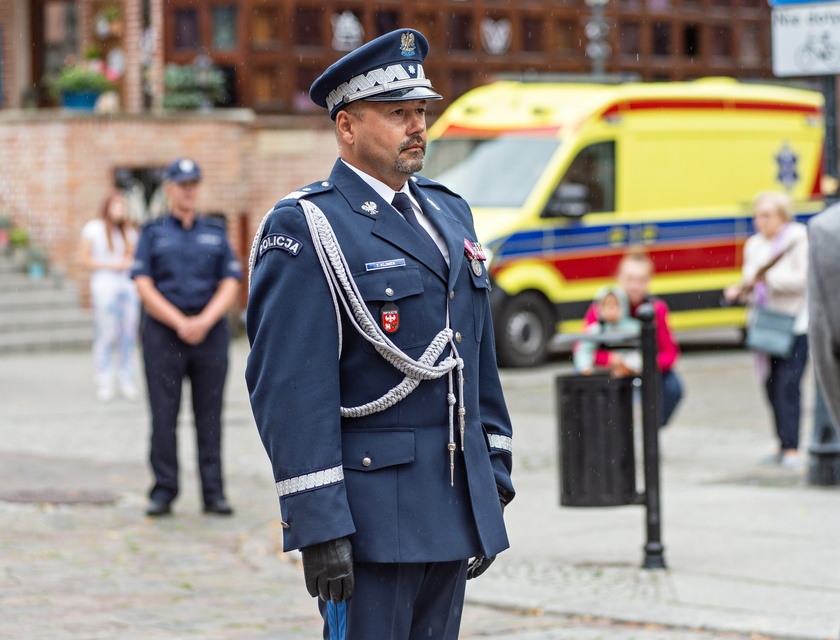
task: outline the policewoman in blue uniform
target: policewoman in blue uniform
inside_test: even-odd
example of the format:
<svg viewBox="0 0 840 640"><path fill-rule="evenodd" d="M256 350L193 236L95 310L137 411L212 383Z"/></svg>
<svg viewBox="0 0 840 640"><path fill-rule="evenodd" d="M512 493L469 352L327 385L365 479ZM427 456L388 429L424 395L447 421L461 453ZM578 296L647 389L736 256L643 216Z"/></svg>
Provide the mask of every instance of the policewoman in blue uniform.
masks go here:
<svg viewBox="0 0 840 640"><path fill-rule="evenodd" d="M145 312L142 329L142 344L151 413L151 437L150 464L155 477L146 514L153 517L168 515L179 490L176 429L184 377L190 381L204 513L230 515L232 511L223 489L221 453L221 419L223 392L227 370L230 333L226 314L236 300L242 275L241 265L234 255L227 239L223 221L198 215L196 208L202 175L199 166L190 158L173 161L164 171L165 189L170 209L167 214L148 223L141 232L132 272Z"/></svg>
<svg viewBox="0 0 840 640"><path fill-rule="evenodd" d="M490 283L467 203L442 185L414 174L422 168L426 144L426 101L440 99L422 70L429 45L421 33L405 28L375 39L331 65L312 85L309 96L334 119L340 155L329 178L304 187L281 200L264 218L251 250L247 326L251 347L246 374L253 412L272 466L280 502L285 550L301 549L306 587L318 600L324 620L324 638L359 640L457 639L467 578L479 576L508 544L502 509L515 495L511 479L512 429L497 370L488 296Z"/></svg>

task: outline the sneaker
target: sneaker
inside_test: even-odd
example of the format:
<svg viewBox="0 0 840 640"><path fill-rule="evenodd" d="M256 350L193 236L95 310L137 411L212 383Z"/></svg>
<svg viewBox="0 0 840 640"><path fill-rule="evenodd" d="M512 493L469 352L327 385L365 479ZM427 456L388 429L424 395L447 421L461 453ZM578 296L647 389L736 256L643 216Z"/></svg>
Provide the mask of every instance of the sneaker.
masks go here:
<svg viewBox="0 0 840 640"><path fill-rule="evenodd" d="M120 391L122 396L127 400L132 401L136 401L138 397L138 393L136 387L130 384L121 385Z"/></svg>
<svg viewBox="0 0 840 640"><path fill-rule="evenodd" d="M800 469L804 466L803 456L798 453L786 453L781 457L780 464L783 468L795 470Z"/></svg>
<svg viewBox="0 0 840 640"><path fill-rule="evenodd" d="M114 399L114 390L108 387L103 387L98 389L97 394L98 399L103 403L107 403Z"/></svg>
<svg viewBox="0 0 840 640"><path fill-rule="evenodd" d="M763 456L760 460L761 465L769 466L773 466L781 464L783 457L782 452L774 452L776 453L767 454Z"/></svg>

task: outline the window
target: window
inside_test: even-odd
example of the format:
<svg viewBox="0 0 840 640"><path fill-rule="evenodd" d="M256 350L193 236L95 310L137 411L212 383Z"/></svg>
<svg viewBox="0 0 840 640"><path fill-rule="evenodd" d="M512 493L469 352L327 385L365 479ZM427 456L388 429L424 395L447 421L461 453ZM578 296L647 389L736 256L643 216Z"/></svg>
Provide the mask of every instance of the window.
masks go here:
<svg viewBox="0 0 840 640"><path fill-rule="evenodd" d="M653 25L652 35L653 41L652 51L655 56L668 56L671 52L670 39L671 41L671 25L668 23L655 22Z"/></svg>
<svg viewBox="0 0 840 640"><path fill-rule="evenodd" d="M659 11L667 11L670 7L670 0L648 0L648 6L649 10L654 12Z"/></svg>
<svg viewBox="0 0 840 640"><path fill-rule="evenodd" d="M174 14L174 48L177 51L192 50L198 50L200 47L199 17L197 9L177 9Z"/></svg>
<svg viewBox="0 0 840 640"><path fill-rule="evenodd" d="M220 5L212 7L212 45L215 50L227 50L236 49L238 44L237 31L237 7L234 5Z"/></svg>
<svg viewBox="0 0 840 640"><path fill-rule="evenodd" d="M321 31L320 18L321 13L318 9L305 7L298 7L295 14L293 34L295 32L295 44L305 46L320 46L324 41Z"/></svg>
<svg viewBox="0 0 840 640"><path fill-rule="evenodd" d="M278 43L280 39L279 34L279 12L277 8L272 6L261 6L254 8L252 12L251 31L250 38L252 46L259 47L265 47Z"/></svg>
<svg viewBox="0 0 840 640"><path fill-rule="evenodd" d="M559 144L556 140L537 138L518 138L511 135L495 138L442 138L429 143L423 174L446 185L466 199L473 207L519 207L525 201Z"/></svg>
<svg viewBox="0 0 840 640"><path fill-rule="evenodd" d="M377 36L386 34L401 27L400 14L395 11L376 11L375 18L377 32Z"/></svg>
<svg viewBox="0 0 840 640"><path fill-rule="evenodd" d="M318 69L299 67L296 71L296 86L293 100L295 109L299 111L320 111L322 110L309 99L309 90L313 81L321 74Z"/></svg>
<svg viewBox="0 0 840 640"><path fill-rule="evenodd" d="M713 26L711 30L712 49L711 53L713 57L724 58L730 58L732 55L732 28L725 26Z"/></svg>
<svg viewBox="0 0 840 640"><path fill-rule="evenodd" d="M257 67L252 69L251 79L252 87L252 97L255 102L269 102L275 99L275 95L277 90L274 71L274 67Z"/></svg>
<svg viewBox="0 0 840 640"><path fill-rule="evenodd" d="M523 18L522 23L522 42L523 51L530 52L541 52L543 49L544 22L540 19L536 18Z"/></svg>
<svg viewBox="0 0 840 640"><path fill-rule="evenodd" d="M576 32L576 22L569 20L562 20L557 23L556 32L556 49L561 55L568 56L573 54L577 51Z"/></svg>
<svg viewBox="0 0 840 640"><path fill-rule="evenodd" d="M448 34L447 32L448 47L450 51L469 51L473 49L473 38L472 17L468 14L451 13L448 19Z"/></svg>
<svg viewBox="0 0 840 640"><path fill-rule="evenodd" d="M591 145L582 150L573 161L562 180L558 189L568 185L583 185L586 189L586 202L591 212L609 212L615 210L615 143L610 141Z"/></svg>
<svg viewBox="0 0 840 640"><path fill-rule="evenodd" d="M683 54L688 57L699 57L701 54L700 48L701 36L701 29L699 25L695 24L685 24L683 31Z"/></svg>
<svg viewBox="0 0 840 640"><path fill-rule="evenodd" d="M641 24L632 22L620 23L619 32L619 51L621 55L632 56L638 56L641 52Z"/></svg>
<svg viewBox="0 0 840 640"><path fill-rule="evenodd" d="M472 73L468 70L459 70L457 69L450 72L450 92L453 100L465 93L474 87L472 80Z"/></svg>
<svg viewBox="0 0 840 640"><path fill-rule="evenodd" d="M751 67L757 67L762 65L761 29L758 24L745 24L742 30L739 45L739 61L741 65Z"/></svg>

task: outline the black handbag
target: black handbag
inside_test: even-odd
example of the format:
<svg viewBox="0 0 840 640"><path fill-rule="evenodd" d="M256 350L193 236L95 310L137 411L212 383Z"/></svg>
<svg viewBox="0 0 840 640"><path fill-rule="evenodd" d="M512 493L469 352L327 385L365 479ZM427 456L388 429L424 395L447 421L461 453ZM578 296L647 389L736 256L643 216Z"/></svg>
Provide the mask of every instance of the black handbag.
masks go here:
<svg viewBox="0 0 840 640"><path fill-rule="evenodd" d="M762 307L754 308L748 327L745 344L749 349L762 352L774 357L785 358L790 357L796 337L793 330L795 320L795 316L767 309Z"/></svg>

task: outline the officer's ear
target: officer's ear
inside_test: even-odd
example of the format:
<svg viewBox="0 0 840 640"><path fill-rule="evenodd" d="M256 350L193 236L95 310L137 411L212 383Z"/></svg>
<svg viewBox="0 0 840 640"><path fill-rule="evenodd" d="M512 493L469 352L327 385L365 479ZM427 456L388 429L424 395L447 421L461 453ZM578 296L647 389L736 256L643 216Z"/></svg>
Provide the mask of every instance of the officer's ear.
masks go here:
<svg viewBox="0 0 840 640"><path fill-rule="evenodd" d="M352 113L343 108L342 110L335 114L335 132L340 142L344 142L346 144L352 144L355 133L355 119Z"/></svg>

